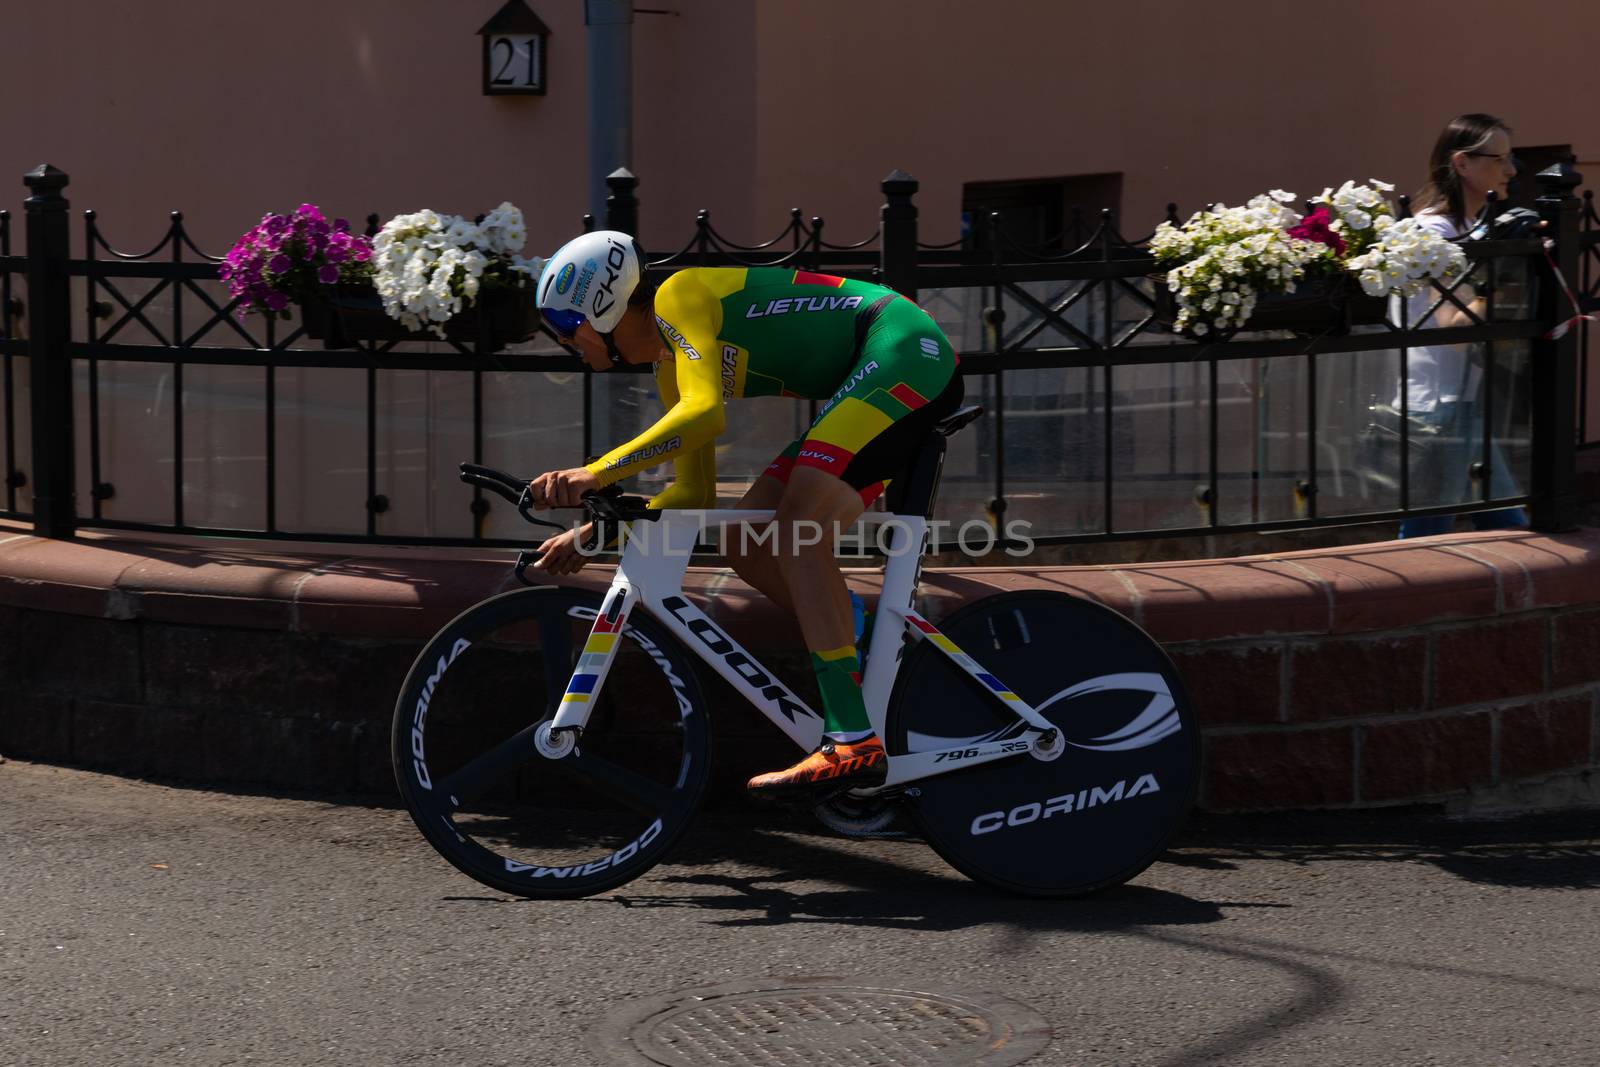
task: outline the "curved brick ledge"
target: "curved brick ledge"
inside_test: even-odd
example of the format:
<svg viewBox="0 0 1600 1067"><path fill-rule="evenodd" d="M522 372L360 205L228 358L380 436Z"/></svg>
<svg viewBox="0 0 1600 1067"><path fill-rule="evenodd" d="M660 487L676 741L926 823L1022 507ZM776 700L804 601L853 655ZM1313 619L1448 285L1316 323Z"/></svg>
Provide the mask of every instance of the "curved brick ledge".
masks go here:
<svg viewBox="0 0 1600 1067"><path fill-rule="evenodd" d="M1097 567L928 569L924 577L925 605L935 617L996 590L1043 586L1099 600L1136 620L1170 650L1194 696L1207 737L1203 806L1215 810L1359 806L1515 792L1543 779L1600 767L1600 533L1587 528L1561 537L1510 530L1234 559ZM510 586L509 554L365 549L358 555L217 543L157 543L90 536L58 542L0 530L0 670L10 682L0 694L0 753L159 774L336 790L390 790L386 729L391 699L421 641L459 610ZM806 693L810 686L793 621L725 571L694 568L686 584L688 593ZM759 764L788 756L787 744L746 708L729 706L717 717L725 786ZM878 590L877 572L850 571L851 585L871 601ZM595 567L565 584L602 589L611 568Z"/></svg>

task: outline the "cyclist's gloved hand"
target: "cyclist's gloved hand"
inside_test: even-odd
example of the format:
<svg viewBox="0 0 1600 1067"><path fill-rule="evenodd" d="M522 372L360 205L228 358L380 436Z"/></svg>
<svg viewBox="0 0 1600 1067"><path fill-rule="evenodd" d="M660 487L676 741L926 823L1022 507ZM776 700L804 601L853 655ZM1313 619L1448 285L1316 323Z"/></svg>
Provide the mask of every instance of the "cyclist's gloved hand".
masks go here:
<svg viewBox="0 0 1600 1067"><path fill-rule="evenodd" d="M600 486L597 477L586 469L581 467L564 470L547 472L532 480L529 485L532 506L536 509L555 507L574 507L579 505L584 492L597 490Z"/></svg>
<svg viewBox="0 0 1600 1067"><path fill-rule="evenodd" d="M546 540L539 547L540 557L531 567L553 575L564 575L575 574L585 566L591 557L579 551L578 546L592 524L585 524L577 529L565 531Z"/></svg>

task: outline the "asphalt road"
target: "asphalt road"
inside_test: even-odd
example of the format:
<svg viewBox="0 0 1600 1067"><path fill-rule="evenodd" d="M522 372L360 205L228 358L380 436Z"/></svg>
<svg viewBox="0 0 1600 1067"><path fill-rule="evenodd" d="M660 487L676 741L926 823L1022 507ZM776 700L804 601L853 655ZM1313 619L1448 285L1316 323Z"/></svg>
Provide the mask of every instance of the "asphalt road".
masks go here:
<svg viewBox="0 0 1600 1067"><path fill-rule="evenodd" d="M401 810L351 803L182 789L15 761L0 765L0 1064L425 1064L610 1065L620 1061L596 1048L608 1019L641 998L745 979L833 976L855 983L1001 994L1030 1006L1050 1024L1051 1040L1031 1064L1596 1064L1600 1048L1600 812L1466 822L1413 813L1203 819L1189 826L1181 846L1130 886L1081 902L1006 899L963 880L917 841L849 842L782 816L708 815L667 864L616 893L571 903L521 902L487 892L433 856Z"/></svg>

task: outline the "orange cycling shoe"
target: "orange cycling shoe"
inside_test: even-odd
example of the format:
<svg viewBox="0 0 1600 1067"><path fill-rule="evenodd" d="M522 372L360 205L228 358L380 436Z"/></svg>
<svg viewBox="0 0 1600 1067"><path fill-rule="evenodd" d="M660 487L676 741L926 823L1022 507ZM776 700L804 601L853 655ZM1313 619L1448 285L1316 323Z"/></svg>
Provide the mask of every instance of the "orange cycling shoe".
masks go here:
<svg viewBox="0 0 1600 1067"><path fill-rule="evenodd" d="M884 785L887 772L887 758L881 743L875 735L855 742L839 743L825 740L817 750L788 769L757 776L749 781L747 788L756 796L773 797L828 788L870 788Z"/></svg>

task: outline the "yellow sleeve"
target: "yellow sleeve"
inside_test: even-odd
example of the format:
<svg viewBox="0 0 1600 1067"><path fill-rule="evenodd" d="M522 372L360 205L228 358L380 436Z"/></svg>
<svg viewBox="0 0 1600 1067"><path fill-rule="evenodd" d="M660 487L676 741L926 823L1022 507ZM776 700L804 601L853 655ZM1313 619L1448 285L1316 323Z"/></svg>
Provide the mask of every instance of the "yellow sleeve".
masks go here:
<svg viewBox="0 0 1600 1067"><path fill-rule="evenodd" d="M642 434L612 450L586 468L605 486L670 459L708 449L725 426L719 367L714 360L701 358L701 353L713 351L721 323L721 304L714 294L688 276L690 272L683 272L668 279L655 296L657 326L672 356L656 370L658 388L669 379L676 395L663 416ZM668 389L662 389L663 401L667 405Z"/></svg>
<svg viewBox="0 0 1600 1067"><path fill-rule="evenodd" d="M717 504L715 466L715 444L708 444L686 455L680 455L674 459L675 481L649 501L649 507L660 509L714 508Z"/></svg>
<svg viewBox="0 0 1600 1067"><path fill-rule="evenodd" d="M693 450L680 453L673 458L675 481L651 500L648 506L658 509L681 508L711 508L716 506L715 444L708 443ZM657 366L656 383L664 409L670 410L679 402L679 395L671 365L662 364Z"/></svg>

